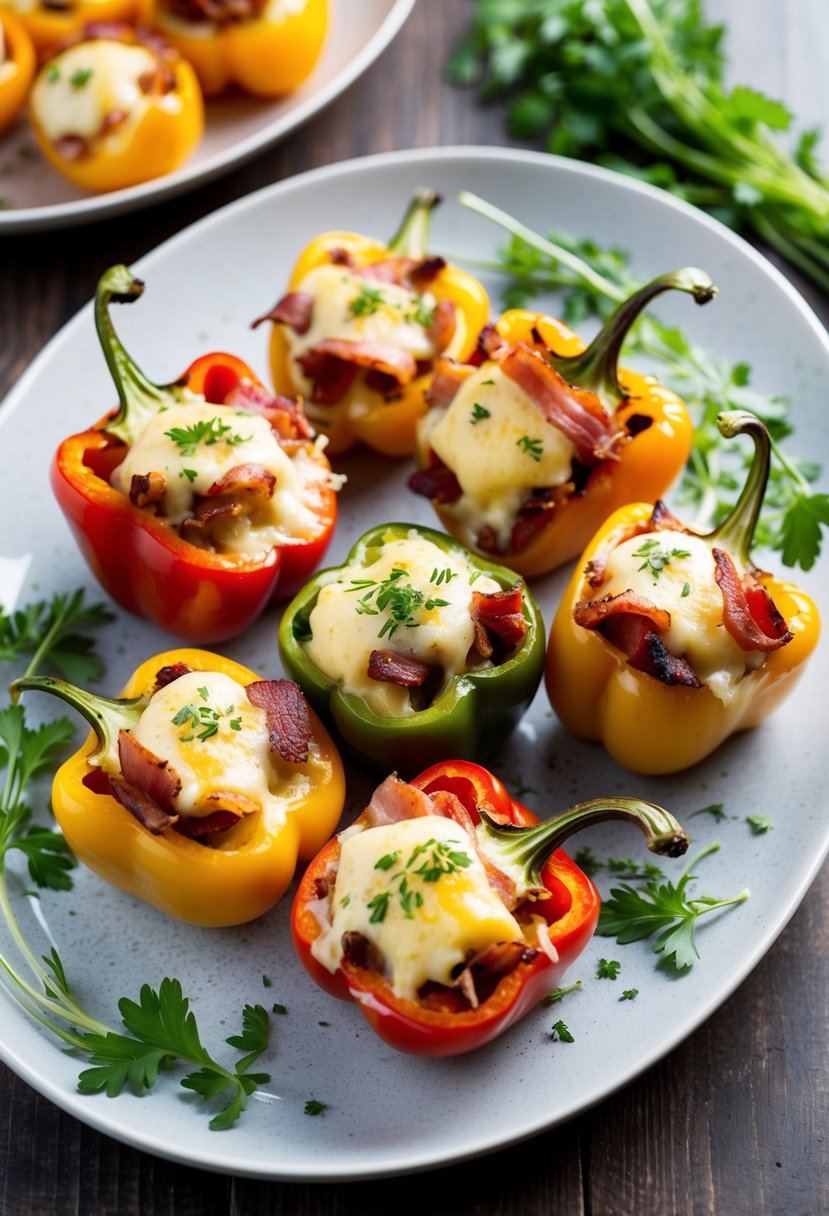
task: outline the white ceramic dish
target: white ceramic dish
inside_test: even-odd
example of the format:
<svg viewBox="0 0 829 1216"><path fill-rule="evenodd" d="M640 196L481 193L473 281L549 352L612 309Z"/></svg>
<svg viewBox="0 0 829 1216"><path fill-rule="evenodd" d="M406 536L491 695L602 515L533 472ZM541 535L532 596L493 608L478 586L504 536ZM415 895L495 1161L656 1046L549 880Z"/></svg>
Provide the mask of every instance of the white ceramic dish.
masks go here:
<svg viewBox="0 0 829 1216"><path fill-rule="evenodd" d="M731 741L695 770L664 780L629 776L596 747L575 743L555 724L542 691L527 719L490 764L509 780L519 774L540 814L601 793L633 792L662 801L682 818L710 802L724 802L729 819L718 825L705 815L687 821L699 848L717 838L723 848L704 862L697 889L723 896L751 887L751 900L699 929L702 960L680 980L668 977L645 942L625 947L597 938L569 974L586 985L554 1009L540 1009L494 1045L473 1056L435 1063L400 1057L374 1037L355 1008L332 1000L312 986L295 960L286 933L290 898L257 923L235 930L203 931L174 923L79 869L73 893L44 896L39 907L83 1004L106 1021L117 1019L116 999L171 974L183 981L208 1046L219 1054L245 1002L282 1003L267 1061L273 1082L232 1132L208 1133L205 1115L171 1077L147 1097L85 1098L76 1092L77 1064L9 1002L0 1002L0 1056L32 1085L82 1120L132 1145L200 1167L271 1179L334 1180L408 1172L488 1152L566 1120L628 1082L694 1030L746 977L791 917L829 849L829 825L823 804L827 654L818 652L791 701L767 725ZM175 237L139 264L148 289L139 305L117 311L117 324L129 348L156 379L171 380L200 352L219 347L237 352L265 372L266 335L246 324L277 298L296 252L316 233L331 226L391 234L413 189L424 183L438 187L447 201L434 219L434 249L490 256L501 234L453 202L460 189L472 189L542 230L553 225L629 247L642 278L686 263L706 266L722 288L719 301L700 311L682 297L658 305L712 352L752 362L757 386L792 396L797 435L792 448L829 461L829 425L821 389L829 375L829 344L819 324L795 292L767 262L718 224L659 192L603 171L529 152L454 148L371 158L316 171L237 202ZM113 398L87 307L54 338L17 385L0 413L6 502L37 504L2 541L7 602L86 584L97 595L49 492L47 456L64 436L98 418ZM332 561L369 525L390 518L433 523L428 504L403 488L408 466L351 456ZM122 614L99 639L109 667L103 689L114 693L138 661L170 645L155 628ZM266 676L279 673L274 611L226 650ZM614 826L583 836L600 857L645 853L638 832ZM564 578L557 574L536 584L547 621ZM620 959L619 982L593 979L600 956ZM824 567L801 579L825 606L829 600ZM771 815L775 828L765 836L752 836L745 815ZM572 1045L550 1040L549 1029L562 1016L575 1036ZM359 811L368 783L360 778L350 787L349 814ZM302 1113L309 1097L329 1104L318 1119ZM23 906L21 917L35 940L44 932ZM639 988L638 999L619 1003L621 990ZM28 712L51 711L32 696Z"/></svg>
<svg viewBox="0 0 829 1216"><path fill-rule="evenodd" d="M0 233L48 230L125 213L183 193L238 166L286 136L334 100L373 64L399 31L413 8L414 0L331 0L330 26L323 53L313 73L300 89L283 99L264 102L238 94L208 102L205 136L191 158L175 173L133 187L101 195L90 195L70 185L39 156L25 116L0 139L0 193L5 201L0 213Z"/></svg>

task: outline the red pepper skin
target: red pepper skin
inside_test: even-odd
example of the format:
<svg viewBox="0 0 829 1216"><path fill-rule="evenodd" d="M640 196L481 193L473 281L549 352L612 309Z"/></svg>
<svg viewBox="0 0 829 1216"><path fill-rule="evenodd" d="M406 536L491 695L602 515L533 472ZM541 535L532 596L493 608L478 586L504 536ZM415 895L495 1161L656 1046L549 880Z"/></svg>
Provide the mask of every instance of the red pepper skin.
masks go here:
<svg viewBox="0 0 829 1216"><path fill-rule="evenodd" d="M271 600L291 597L308 579L328 549L336 522L336 495L329 487L323 491L317 536L252 557L212 553L186 542L162 520L133 505L128 498L109 484L109 477L124 455L126 445L102 429L114 414L108 414L92 427L63 441L54 457L50 475L53 491L83 556L106 591L126 610L149 619L169 632L198 644L221 642L242 632L258 617ZM262 388L261 383L243 361L225 353L215 353L198 358L181 379L195 392L203 394L211 404L223 404L242 379ZM286 441L286 448L305 446L311 459L328 469L327 459L308 442Z"/></svg>
<svg viewBox="0 0 829 1216"><path fill-rule="evenodd" d="M530 962L520 962L475 1010L429 1009L414 1001L396 996L381 973L343 961L333 974L313 957L311 946L321 927L310 907L316 896L316 881L339 856L339 842L335 836L310 865L299 885L292 912L292 937L298 957L315 982L332 996L356 1002L374 1031L394 1049L424 1057L444 1057L470 1052L494 1040L526 1015L552 991L592 937L599 915L600 897L593 883L560 848L553 853L541 873L551 898L534 903L533 910L543 916L550 926L550 938L559 956L556 964L540 951ZM475 763L455 760L437 763L410 782L428 794L444 789L458 796L476 823L479 819L477 807L508 817L509 822L526 827L538 822L536 815L511 798L499 779Z"/></svg>

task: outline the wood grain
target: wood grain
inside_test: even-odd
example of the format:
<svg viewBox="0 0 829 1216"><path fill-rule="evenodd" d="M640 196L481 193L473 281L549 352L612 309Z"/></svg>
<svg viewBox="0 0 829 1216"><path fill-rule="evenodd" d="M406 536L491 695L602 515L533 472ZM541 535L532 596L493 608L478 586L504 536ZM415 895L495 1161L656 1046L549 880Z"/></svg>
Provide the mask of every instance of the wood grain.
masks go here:
<svg viewBox="0 0 829 1216"><path fill-rule="evenodd" d="M818 1216L829 1211L829 1015L829 873L824 871L780 939L732 998L672 1055L590 1113L528 1142L476 1161L409 1179L322 1186L271 1184L211 1174L161 1161L101 1135L67 1116L0 1065L0 1216L353 1216L541 1216L553 1212L569 1216ZM52 334L90 297L101 269L116 261L132 261L183 226L247 192L310 167L352 156L408 147L456 143L510 144L497 107L479 107L472 93L448 87L441 73L446 53L465 26L471 7L463 0L420 0L406 28L380 63L323 114L252 164L181 199L83 229L7 239L0 246L0 395L5 393ZM709 0L709 13L728 23L735 76L785 100L807 124L829 120L829 11L824 0ZM829 301L794 273L789 275L827 321Z"/></svg>

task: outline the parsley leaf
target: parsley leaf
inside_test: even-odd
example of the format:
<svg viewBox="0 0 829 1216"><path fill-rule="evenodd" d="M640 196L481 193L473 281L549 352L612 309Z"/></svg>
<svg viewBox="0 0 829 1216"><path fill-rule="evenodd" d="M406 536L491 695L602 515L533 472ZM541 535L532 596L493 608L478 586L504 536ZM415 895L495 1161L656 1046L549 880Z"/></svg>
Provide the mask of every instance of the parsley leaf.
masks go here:
<svg viewBox="0 0 829 1216"><path fill-rule="evenodd" d="M597 978L602 979L616 980L622 964L617 961L600 958L597 968Z"/></svg>
<svg viewBox="0 0 829 1216"><path fill-rule="evenodd" d="M327 1104L317 1099L311 1099L307 1100L304 1106L304 1113L308 1116L320 1116L327 1108Z"/></svg>
<svg viewBox="0 0 829 1216"><path fill-rule="evenodd" d="M575 1042L574 1037L567 1026L561 1019L553 1024L549 1037L554 1040L559 1040L563 1042L570 1043Z"/></svg>
<svg viewBox="0 0 829 1216"><path fill-rule="evenodd" d="M751 828L754 834L763 834L772 829L774 827L772 818L757 814L746 817L746 822Z"/></svg>
<svg viewBox="0 0 829 1216"><path fill-rule="evenodd" d="M95 640L76 631L82 629L96 630L99 626L115 618L104 603L85 604L85 590L79 589L70 594L58 593L49 601L37 601L9 614L0 607L0 662L13 662L23 655L33 655L27 674L31 674L35 667L50 666L57 669L71 682L83 685L99 678L104 667L94 652Z"/></svg>

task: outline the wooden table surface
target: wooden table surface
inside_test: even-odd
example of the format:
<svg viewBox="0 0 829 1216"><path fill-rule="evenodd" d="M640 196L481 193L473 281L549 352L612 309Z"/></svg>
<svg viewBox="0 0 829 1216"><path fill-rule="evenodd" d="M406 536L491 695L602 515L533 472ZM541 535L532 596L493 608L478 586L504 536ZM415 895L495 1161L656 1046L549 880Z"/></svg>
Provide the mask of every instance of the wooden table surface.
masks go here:
<svg viewBox="0 0 829 1216"><path fill-rule="evenodd" d="M524 1144L477 1161L401 1181L321 1185L260 1183L178 1166L124 1146L67 1116L0 1065L0 1216L106 1213L149 1216L225 1213L343 1215L429 1212L436 1216L563 1213L687 1216L783 1213L804 1216L829 1212L829 1024L829 872L825 869L780 939L741 987L689 1040L641 1078L582 1117ZM0 397L5 393L51 335L92 295L100 270L116 261L131 262L182 227L237 197L308 168L368 153L435 144L510 144L498 108L480 109L473 94L449 87L441 77L445 55L467 23L470 6L463 0L420 0L407 25L384 57L334 105L287 140L234 174L183 198L136 214L50 235L11 237L0 242ZM729 23L734 76L786 101L804 123L829 122L829 8L824 0L709 0L708 13ZM787 271L824 320L829 320L829 300Z"/></svg>

